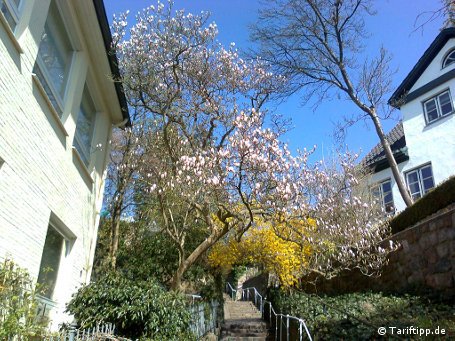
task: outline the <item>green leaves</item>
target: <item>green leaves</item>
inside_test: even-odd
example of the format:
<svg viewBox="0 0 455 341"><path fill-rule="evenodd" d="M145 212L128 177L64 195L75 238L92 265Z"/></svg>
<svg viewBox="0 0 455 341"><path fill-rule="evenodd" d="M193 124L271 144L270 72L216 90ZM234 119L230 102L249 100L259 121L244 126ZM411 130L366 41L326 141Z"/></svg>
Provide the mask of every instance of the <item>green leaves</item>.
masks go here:
<svg viewBox="0 0 455 341"><path fill-rule="evenodd" d="M46 321L39 320L36 315L37 307L36 296L36 288L34 282L26 271L17 266L12 260L7 259L2 263L0 263L0 340L8 339L15 336L21 339L36 336L44 336Z"/></svg>
<svg viewBox="0 0 455 341"><path fill-rule="evenodd" d="M194 337L187 332L190 319L190 315L186 305L185 297L177 293L167 291L154 280L130 280L118 274L108 274L97 281L80 289L73 297L66 310L73 314L82 328L89 328L101 323L113 323L119 335L135 339L160 340L182 339L190 340Z"/></svg>
<svg viewBox="0 0 455 341"><path fill-rule="evenodd" d="M448 331L455 331L455 323L453 319L455 311L452 307L424 296L399 295L388 295L380 293L356 293L333 296L319 296L296 292L285 293L278 290L271 290L271 299L278 310L304 319L313 336L318 336L324 339L375 339L377 335L377 328L383 326L391 326L401 328L409 326L417 326L421 328L434 328L438 325Z"/></svg>

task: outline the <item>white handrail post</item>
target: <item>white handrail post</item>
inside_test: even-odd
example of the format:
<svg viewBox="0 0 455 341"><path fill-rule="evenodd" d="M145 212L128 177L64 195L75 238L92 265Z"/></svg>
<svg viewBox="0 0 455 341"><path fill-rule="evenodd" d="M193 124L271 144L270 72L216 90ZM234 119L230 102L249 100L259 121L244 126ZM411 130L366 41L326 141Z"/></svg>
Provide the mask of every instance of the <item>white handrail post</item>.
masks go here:
<svg viewBox="0 0 455 341"><path fill-rule="evenodd" d="M275 324L276 329L275 334L276 334L275 336L275 340L277 340L278 336L278 316L279 315L275 314L276 319Z"/></svg>
<svg viewBox="0 0 455 341"><path fill-rule="evenodd" d="M282 338L282 328L283 320L282 322L283 316L284 315L280 314L280 336L279 340L283 339Z"/></svg>
<svg viewBox="0 0 455 341"><path fill-rule="evenodd" d="M264 317L263 304L263 300L261 295L260 300L260 311L262 316Z"/></svg>
<svg viewBox="0 0 455 341"><path fill-rule="evenodd" d="M289 341L289 316L287 313L286 317L287 321L286 322L286 340Z"/></svg>
<svg viewBox="0 0 455 341"><path fill-rule="evenodd" d="M302 320L299 319L299 341L302 341L302 332L303 334L302 325Z"/></svg>
<svg viewBox="0 0 455 341"><path fill-rule="evenodd" d="M272 319L271 315L272 309L271 303L269 303L269 318L270 324L272 322L271 319Z"/></svg>

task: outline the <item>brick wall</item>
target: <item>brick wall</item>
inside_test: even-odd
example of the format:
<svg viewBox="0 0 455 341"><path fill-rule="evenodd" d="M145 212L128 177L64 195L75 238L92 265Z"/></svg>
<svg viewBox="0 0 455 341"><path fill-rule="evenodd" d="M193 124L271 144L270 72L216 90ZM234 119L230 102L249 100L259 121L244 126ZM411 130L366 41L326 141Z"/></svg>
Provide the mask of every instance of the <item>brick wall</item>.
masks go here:
<svg viewBox="0 0 455 341"><path fill-rule="evenodd" d="M392 236L393 240L400 242L400 248L389 256L389 264L384 268L381 277L367 277L356 271L346 272L337 278L327 281L319 281L316 286L306 284L307 291L315 292L335 293L352 292L365 290L386 291L410 291L415 292L433 290L449 294L455 294L455 208L452 207L434 215L415 225Z"/></svg>

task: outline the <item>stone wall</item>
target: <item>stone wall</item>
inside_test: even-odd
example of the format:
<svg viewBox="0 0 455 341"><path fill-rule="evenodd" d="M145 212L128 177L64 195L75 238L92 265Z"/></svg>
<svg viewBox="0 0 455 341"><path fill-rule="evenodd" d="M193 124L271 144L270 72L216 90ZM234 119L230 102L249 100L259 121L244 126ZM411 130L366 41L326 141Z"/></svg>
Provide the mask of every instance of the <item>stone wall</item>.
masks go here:
<svg viewBox="0 0 455 341"><path fill-rule="evenodd" d="M316 292L335 293L352 292L366 290L401 292L399 291L414 292L432 290L454 295L455 291L455 208L451 207L430 217L419 223L392 236L392 239L400 243L400 248L389 256L389 264L384 268L381 277L368 277L363 275L358 271L347 272L330 281L320 281L314 286L307 283L306 287L307 291Z"/></svg>

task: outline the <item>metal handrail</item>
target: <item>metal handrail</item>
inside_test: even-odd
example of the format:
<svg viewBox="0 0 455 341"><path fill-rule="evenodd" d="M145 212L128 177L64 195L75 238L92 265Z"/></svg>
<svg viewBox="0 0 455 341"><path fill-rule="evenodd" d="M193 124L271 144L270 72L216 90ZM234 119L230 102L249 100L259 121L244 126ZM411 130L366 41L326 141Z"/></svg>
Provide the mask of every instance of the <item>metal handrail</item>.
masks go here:
<svg viewBox="0 0 455 341"><path fill-rule="evenodd" d="M272 320L272 312L275 318L275 339L280 341L282 337L283 319L287 322L285 324L286 332L286 340L289 341L289 336L290 320L295 320L299 325L299 341L303 340L304 335L303 330L304 329L307 336L310 341L312 341L312 337L306 324L304 320L300 318L293 316L281 314L276 312L272 305L270 301L265 300L255 287L243 288L238 290L233 288L231 284L228 281L226 284L226 293L230 295L233 300L236 300L237 291L241 290L241 299L249 301L250 299L254 302L255 306L259 308L262 318L265 319L264 308L268 303L269 307L269 322L273 321ZM278 339L278 319L280 319L280 327L279 332L280 338ZM253 291L254 295L250 296L250 291Z"/></svg>

